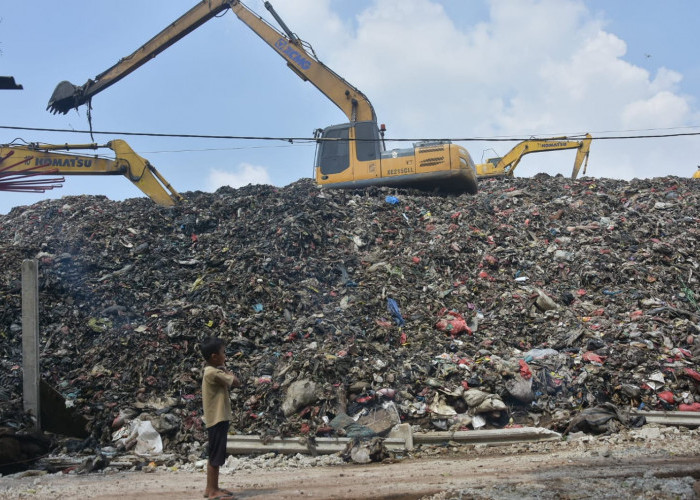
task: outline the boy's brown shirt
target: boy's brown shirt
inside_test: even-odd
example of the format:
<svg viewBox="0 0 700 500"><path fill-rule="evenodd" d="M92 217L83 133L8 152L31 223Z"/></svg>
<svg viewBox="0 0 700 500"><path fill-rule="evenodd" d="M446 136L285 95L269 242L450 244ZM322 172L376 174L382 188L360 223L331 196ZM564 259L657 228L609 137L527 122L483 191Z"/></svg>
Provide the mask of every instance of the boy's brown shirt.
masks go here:
<svg viewBox="0 0 700 500"><path fill-rule="evenodd" d="M202 394L205 426L208 428L220 422L232 420L232 411L229 390L234 381L234 375L228 375L221 369L211 366L205 366L202 381Z"/></svg>

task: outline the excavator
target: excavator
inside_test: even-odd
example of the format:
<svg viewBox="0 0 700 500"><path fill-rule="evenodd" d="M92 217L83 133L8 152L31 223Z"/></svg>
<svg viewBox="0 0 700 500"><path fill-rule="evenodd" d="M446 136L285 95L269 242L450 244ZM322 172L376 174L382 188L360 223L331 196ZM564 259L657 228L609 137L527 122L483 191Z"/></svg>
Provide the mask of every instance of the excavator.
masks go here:
<svg viewBox="0 0 700 500"><path fill-rule="evenodd" d="M570 149L577 149L577 151L571 178L576 179L583 163L585 175L592 138L590 134L586 134L582 140L578 141L565 137L559 137L539 139L531 139L520 142L508 152L505 156L488 159L486 163L476 165L477 178L508 177L513 177L515 169L521 160L523 156L530 153Z"/></svg>
<svg viewBox="0 0 700 500"><path fill-rule="evenodd" d="M344 113L349 122L316 130L315 180L320 187L343 188L358 188L370 186L408 187L430 190L477 193L476 167L467 150L449 141L419 142L409 148L386 150L384 138L386 126L379 127L374 108L366 96L319 60L310 44L303 41L289 29L268 1L263 3L283 31L278 30L238 0L202 0L192 8L131 54L80 87L67 81L59 82L46 108L53 113L65 113L84 104L90 106L92 97L117 82L214 17L218 17L230 8L240 20L283 58L291 70L304 81L309 81Z"/></svg>
<svg viewBox="0 0 700 500"><path fill-rule="evenodd" d="M184 201L183 197L169 184L150 162L140 156L123 140L113 140L103 145L93 144L56 145L35 143L23 144L0 144L0 190L24 192L40 192L57 187L64 181L64 177L46 177L60 175L123 175L159 205L169 207ZM116 158L110 159L96 155L81 155L69 151L109 149L114 152Z"/></svg>

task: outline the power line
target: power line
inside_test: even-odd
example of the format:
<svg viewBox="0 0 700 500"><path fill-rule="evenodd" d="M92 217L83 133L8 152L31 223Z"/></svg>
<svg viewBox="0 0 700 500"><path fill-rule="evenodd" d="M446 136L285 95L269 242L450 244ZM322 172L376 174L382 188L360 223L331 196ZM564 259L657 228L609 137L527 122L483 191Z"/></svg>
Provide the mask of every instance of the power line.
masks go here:
<svg viewBox="0 0 700 500"><path fill-rule="evenodd" d="M245 150L264 149L269 150L269 149L292 148L297 147L297 144L286 144L284 145L260 146L254 146L218 148L197 148L175 149L160 150L140 151L140 154L149 154L172 153L203 152L220 151L234 151ZM309 143L299 144L307 147L313 145Z"/></svg>
<svg viewBox="0 0 700 500"><path fill-rule="evenodd" d="M291 143L310 143L327 140L343 140L341 139L321 139L305 137L242 136L221 135L187 134L175 134L144 132L104 131L98 131L67 129L8 126L0 125L0 129L22 130L48 132L75 133L120 136L136 136L182 138L237 140L272 141L281 141ZM385 140L391 142L449 141L458 142L501 142L550 139L553 137L531 137L473 137L451 138L386 138ZM617 140L662 138L696 136L700 136L700 132L675 132L677 133L636 135L593 136L591 140ZM562 138L581 137L577 135Z"/></svg>
<svg viewBox="0 0 700 500"><path fill-rule="evenodd" d="M90 133L100 135L135 136L165 137L176 138L220 139L237 140L263 140L293 142L315 142L315 138L290 137L243 136L217 135L187 134L174 134L141 132L129 132L82 130L68 129L45 128L29 127L7 126L0 126L0 129L6 129L36 131L49 132L76 133Z"/></svg>

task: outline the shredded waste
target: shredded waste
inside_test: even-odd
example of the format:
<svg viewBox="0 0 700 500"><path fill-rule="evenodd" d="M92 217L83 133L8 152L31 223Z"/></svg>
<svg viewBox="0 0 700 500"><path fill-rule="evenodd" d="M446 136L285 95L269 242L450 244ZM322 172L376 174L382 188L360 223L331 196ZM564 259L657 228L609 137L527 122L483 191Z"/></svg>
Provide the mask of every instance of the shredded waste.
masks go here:
<svg viewBox="0 0 700 500"><path fill-rule="evenodd" d="M129 447L135 423L154 429L164 452L200 459L207 439L202 422L200 340L216 335L226 340L228 364L244 383L232 392L234 432L264 437L317 436L377 437L397 423L410 423L415 430L465 430L524 425L545 427L561 432L609 432L643 423L629 413L633 409L700 411L700 285L700 186L695 180L670 177L630 181L584 178L575 181L541 174L533 178L481 181L478 195L445 196L382 188L353 191L320 190L308 178L282 188L261 185L186 193L186 204L166 210L143 198L115 202L99 196L75 196L18 207L0 218L0 427L17 434L32 426L22 407L21 263L25 258L39 261L41 377L61 394L70 410L85 419L87 436L74 441L72 447ZM368 444L365 455L382 452Z"/></svg>

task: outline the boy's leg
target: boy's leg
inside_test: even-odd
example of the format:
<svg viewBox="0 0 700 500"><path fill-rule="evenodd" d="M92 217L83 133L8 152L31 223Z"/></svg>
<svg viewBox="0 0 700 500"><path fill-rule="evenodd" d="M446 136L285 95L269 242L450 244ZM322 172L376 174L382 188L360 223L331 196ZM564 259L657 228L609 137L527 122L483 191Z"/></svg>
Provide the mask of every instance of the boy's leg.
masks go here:
<svg viewBox="0 0 700 500"><path fill-rule="evenodd" d="M219 497L223 499L233 498L230 491L219 489L219 467L224 464L226 456L226 444L229 426L229 422L225 422L221 422L207 429L208 433L208 449L209 457L207 467L207 485L205 491L205 496L212 498Z"/></svg>
<svg viewBox="0 0 700 500"><path fill-rule="evenodd" d="M218 484L219 476L219 467L211 465L211 463L207 463L207 485L204 493L208 496L216 496L216 494L220 492Z"/></svg>

